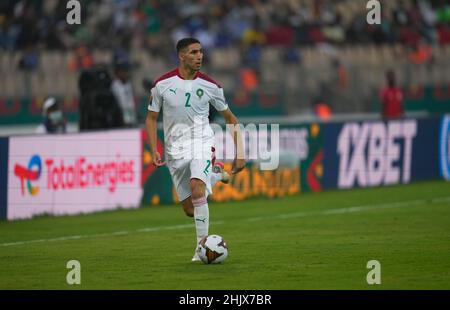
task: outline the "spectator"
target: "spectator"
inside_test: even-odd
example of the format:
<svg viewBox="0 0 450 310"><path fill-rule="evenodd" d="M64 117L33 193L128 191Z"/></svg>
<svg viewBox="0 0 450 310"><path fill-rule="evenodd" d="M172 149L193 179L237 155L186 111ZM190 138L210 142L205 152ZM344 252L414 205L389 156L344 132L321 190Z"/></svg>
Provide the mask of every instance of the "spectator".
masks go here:
<svg viewBox="0 0 450 310"><path fill-rule="evenodd" d="M245 67L241 69L240 70L239 74L240 78L240 83L245 91L247 92L251 92L255 90L258 86L258 84L259 84L257 71L251 68Z"/></svg>
<svg viewBox="0 0 450 310"><path fill-rule="evenodd" d="M330 107L325 101L321 99L317 99L314 103L314 115L320 119L321 120L326 121L330 120L332 115L332 111Z"/></svg>
<svg viewBox="0 0 450 310"><path fill-rule="evenodd" d="M92 68L93 64L93 57L90 52L86 45L81 45L76 49L75 53L70 61L68 65L70 71L75 71Z"/></svg>
<svg viewBox="0 0 450 310"><path fill-rule="evenodd" d="M43 116L44 118L43 123L38 126L35 133L42 134L47 134L66 133L66 126L67 122L65 118L61 109L60 109L58 101L53 97L48 97L45 101L43 105Z"/></svg>
<svg viewBox="0 0 450 310"><path fill-rule="evenodd" d="M436 42L438 38L437 33L448 34L440 29L448 24L450 10L445 0L399 0L392 6L393 10L382 16L382 26L367 26L365 14L342 14L344 7L350 8L350 0L342 1L320 0L297 1L287 0L269 1L265 0L237 1L216 0L212 1L186 1L186 5L180 6L173 1L111 0L86 1L82 8L83 26L68 26L65 21L67 10L63 1L38 1L10 0L0 5L0 48L9 50L24 49L30 44L49 49L73 49L76 42L90 44L95 43L95 47L112 48L122 41L145 46L151 50L152 54L169 56L166 44L160 44L165 33L172 34L174 40L187 35L195 35L202 38L207 46L217 47L239 46L240 42L246 47L253 43L287 47L291 44L313 44L318 42L339 43L355 42L360 43L401 43L411 45L424 38L430 43ZM71 70L85 69L91 66L89 52L84 47L77 50L77 55L71 64Z"/></svg>
<svg viewBox="0 0 450 310"><path fill-rule="evenodd" d="M29 44L23 54L23 55L20 59L18 65L18 69L23 72L23 77L22 84L23 82L22 96L27 97L31 97L31 82L33 73L38 69L39 63L39 55L33 46Z"/></svg>
<svg viewBox="0 0 450 310"><path fill-rule="evenodd" d="M114 68L115 78L112 83L111 89L122 111L123 117L123 121L125 126L130 127L136 125L137 121L136 110L133 91L129 73L131 65L126 61L124 62L115 63Z"/></svg>
<svg viewBox="0 0 450 310"><path fill-rule="evenodd" d="M297 64L301 63L301 55L299 51L298 47L293 44L290 44L292 45L284 49L282 56L282 59L283 63L288 64Z"/></svg>
<svg viewBox="0 0 450 310"><path fill-rule="evenodd" d="M380 98L382 105L382 115L383 119L397 118L402 117L404 113L403 106L403 92L398 86L397 88L395 74L393 71L389 71L386 73L387 85L380 91Z"/></svg>
<svg viewBox="0 0 450 310"><path fill-rule="evenodd" d="M24 52L24 53L20 60L18 65L20 70L27 71L34 71L38 68L39 64L39 56L33 46L29 45Z"/></svg>
<svg viewBox="0 0 450 310"><path fill-rule="evenodd" d="M408 57L411 63L416 64L416 65L423 64L428 62L432 59L433 55L433 51L431 45L428 44L424 42L418 42L414 47L412 52L410 53Z"/></svg>
<svg viewBox="0 0 450 310"><path fill-rule="evenodd" d="M243 63L244 67L248 67L254 69L258 69L260 65L262 54L262 46L256 43L252 43L249 47L244 50L243 55Z"/></svg>
<svg viewBox="0 0 450 310"><path fill-rule="evenodd" d="M398 26L406 26L408 25L410 21L409 20L408 11L405 4L403 0L401 0L397 5L397 6L394 10L393 15L395 24Z"/></svg>

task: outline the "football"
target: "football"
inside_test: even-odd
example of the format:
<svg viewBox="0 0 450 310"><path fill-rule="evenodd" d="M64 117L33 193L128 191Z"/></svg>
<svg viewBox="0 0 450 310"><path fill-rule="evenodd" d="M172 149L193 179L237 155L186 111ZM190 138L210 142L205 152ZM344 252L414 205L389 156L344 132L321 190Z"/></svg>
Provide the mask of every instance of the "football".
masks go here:
<svg viewBox="0 0 450 310"><path fill-rule="evenodd" d="M197 250L197 252L201 260L206 264L211 264L222 263L227 258L228 254L228 247L226 242L221 236L217 235L209 235L200 240Z"/></svg>

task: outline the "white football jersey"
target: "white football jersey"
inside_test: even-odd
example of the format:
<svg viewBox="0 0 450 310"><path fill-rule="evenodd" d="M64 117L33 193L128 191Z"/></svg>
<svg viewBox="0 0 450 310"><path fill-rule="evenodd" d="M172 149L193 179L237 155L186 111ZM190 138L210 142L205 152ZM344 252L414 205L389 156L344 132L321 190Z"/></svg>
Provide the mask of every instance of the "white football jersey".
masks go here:
<svg viewBox="0 0 450 310"><path fill-rule="evenodd" d="M209 104L211 104L219 111L225 111L228 107L224 95L222 87L213 80L199 71L193 80L186 80L181 77L177 68L165 74L157 79L151 91L152 99L148 107L148 111L160 112L162 107L163 113L163 118L165 146L165 152L167 159L198 158L200 150L203 155L205 150L210 149L214 144L214 134L209 124Z"/></svg>

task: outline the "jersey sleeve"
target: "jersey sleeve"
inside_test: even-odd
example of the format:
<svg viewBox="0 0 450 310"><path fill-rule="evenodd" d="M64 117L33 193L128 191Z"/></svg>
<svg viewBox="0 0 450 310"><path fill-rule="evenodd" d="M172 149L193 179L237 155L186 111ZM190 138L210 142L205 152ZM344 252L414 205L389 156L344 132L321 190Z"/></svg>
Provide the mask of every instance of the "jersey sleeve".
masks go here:
<svg viewBox="0 0 450 310"><path fill-rule="evenodd" d="M151 101L149 102L148 109L150 111L156 112L160 112L163 100L158 87L155 85L151 90Z"/></svg>
<svg viewBox="0 0 450 310"><path fill-rule="evenodd" d="M228 105L226 102L225 97L223 92L223 88L218 87L212 91L212 94L210 102L215 108L218 111L223 111L227 110L228 106Z"/></svg>

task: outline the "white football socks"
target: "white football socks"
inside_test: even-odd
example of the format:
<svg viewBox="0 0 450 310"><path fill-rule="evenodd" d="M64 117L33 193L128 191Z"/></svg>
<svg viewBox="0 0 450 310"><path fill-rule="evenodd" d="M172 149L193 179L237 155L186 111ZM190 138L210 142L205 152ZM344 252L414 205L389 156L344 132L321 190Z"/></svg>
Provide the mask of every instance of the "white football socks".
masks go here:
<svg viewBox="0 0 450 310"><path fill-rule="evenodd" d="M206 196L202 198L196 199L192 199L192 201L194 208L194 219L196 228L197 244L198 244L200 240L204 237L208 235L209 221L209 210L207 201Z"/></svg>

